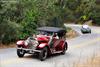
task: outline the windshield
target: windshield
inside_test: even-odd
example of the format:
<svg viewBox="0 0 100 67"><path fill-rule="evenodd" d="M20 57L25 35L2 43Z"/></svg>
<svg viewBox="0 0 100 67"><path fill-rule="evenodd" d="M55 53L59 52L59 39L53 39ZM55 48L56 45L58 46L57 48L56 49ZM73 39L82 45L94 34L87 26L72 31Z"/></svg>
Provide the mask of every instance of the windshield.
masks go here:
<svg viewBox="0 0 100 67"><path fill-rule="evenodd" d="M89 26L88 25L84 25L81 27L85 28L89 28Z"/></svg>
<svg viewBox="0 0 100 67"><path fill-rule="evenodd" d="M53 34L53 32L49 32L43 31L37 31L37 35L41 35L52 36Z"/></svg>

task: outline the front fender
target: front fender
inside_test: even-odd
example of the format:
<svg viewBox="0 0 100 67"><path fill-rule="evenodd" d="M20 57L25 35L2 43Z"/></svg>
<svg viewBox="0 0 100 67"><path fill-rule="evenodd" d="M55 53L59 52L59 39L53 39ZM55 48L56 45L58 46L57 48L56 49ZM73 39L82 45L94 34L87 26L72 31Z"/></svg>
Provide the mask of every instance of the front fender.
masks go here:
<svg viewBox="0 0 100 67"><path fill-rule="evenodd" d="M65 42L66 47L66 51L68 48L68 44L69 43Z"/></svg>
<svg viewBox="0 0 100 67"><path fill-rule="evenodd" d="M17 47L26 47L24 48L28 47L24 45L24 40L21 40L16 42Z"/></svg>
<svg viewBox="0 0 100 67"><path fill-rule="evenodd" d="M16 45L23 45L24 44L24 40L20 40L16 42Z"/></svg>
<svg viewBox="0 0 100 67"><path fill-rule="evenodd" d="M37 47L40 48L44 48L47 44L46 43L42 43Z"/></svg>

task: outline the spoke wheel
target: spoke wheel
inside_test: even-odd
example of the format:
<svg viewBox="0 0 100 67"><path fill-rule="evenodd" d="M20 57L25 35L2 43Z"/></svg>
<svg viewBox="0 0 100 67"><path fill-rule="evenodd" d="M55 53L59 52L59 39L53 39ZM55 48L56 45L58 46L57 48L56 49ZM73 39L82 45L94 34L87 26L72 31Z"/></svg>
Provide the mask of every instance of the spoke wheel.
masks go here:
<svg viewBox="0 0 100 67"><path fill-rule="evenodd" d="M21 49L17 49L17 53L18 57L23 57L25 53L25 51Z"/></svg>
<svg viewBox="0 0 100 67"><path fill-rule="evenodd" d="M67 50L66 46L65 44L62 52L63 56L66 52L66 48Z"/></svg>
<svg viewBox="0 0 100 67"><path fill-rule="evenodd" d="M41 52L39 54L39 59L42 61L46 59L47 58L48 50L47 52L47 47L43 47L45 48L41 49Z"/></svg>

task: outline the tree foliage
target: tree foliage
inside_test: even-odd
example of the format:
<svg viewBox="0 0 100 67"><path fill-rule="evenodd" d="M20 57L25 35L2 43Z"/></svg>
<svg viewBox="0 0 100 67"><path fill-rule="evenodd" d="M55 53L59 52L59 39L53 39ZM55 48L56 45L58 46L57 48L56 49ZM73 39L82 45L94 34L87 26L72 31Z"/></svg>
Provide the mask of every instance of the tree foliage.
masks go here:
<svg viewBox="0 0 100 67"><path fill-rule="evenodd" d="M16 41L18 39L22 39L29 35L34 34L32 33L36 33L36 28L42 26L54 26L59 27L63 26L63 23L68 21L72 21L76 22L80 21L87 20L90 18L96 19L94 20L99 22L96 23L100 24L99 21L100 23L99 17L100 19L100 10L99 12L100 8L100 5L97 5L95 1L97 0L10 0L12 1L8 0L0 0L0 43L8 44L8 43ZM84 18L85 16L85 20Z"/></svg>

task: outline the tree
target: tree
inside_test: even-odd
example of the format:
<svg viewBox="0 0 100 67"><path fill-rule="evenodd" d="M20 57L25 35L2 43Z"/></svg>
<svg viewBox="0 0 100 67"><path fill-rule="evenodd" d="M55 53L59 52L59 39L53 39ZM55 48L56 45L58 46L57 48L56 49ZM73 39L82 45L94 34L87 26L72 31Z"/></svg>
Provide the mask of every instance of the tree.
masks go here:
<svg viewBox="0 0 100 67"><path fill-rule="evenodd" d="M16 0L13 2L6 0L8 1L3 2L3 0L0 0L0 43L8 43L13 42L18 39L22 39L34 33L36 33L36 28L42 26L48 26L63 27L63 23L65 22L72 21L76 22L80 22L85 23L82 21L92 18L96 21L97 24L99 24L100 20L98 20L100 17L99 13L100 15L99 7L100 5L97 5L95 2L95 0Z"/></svg>

